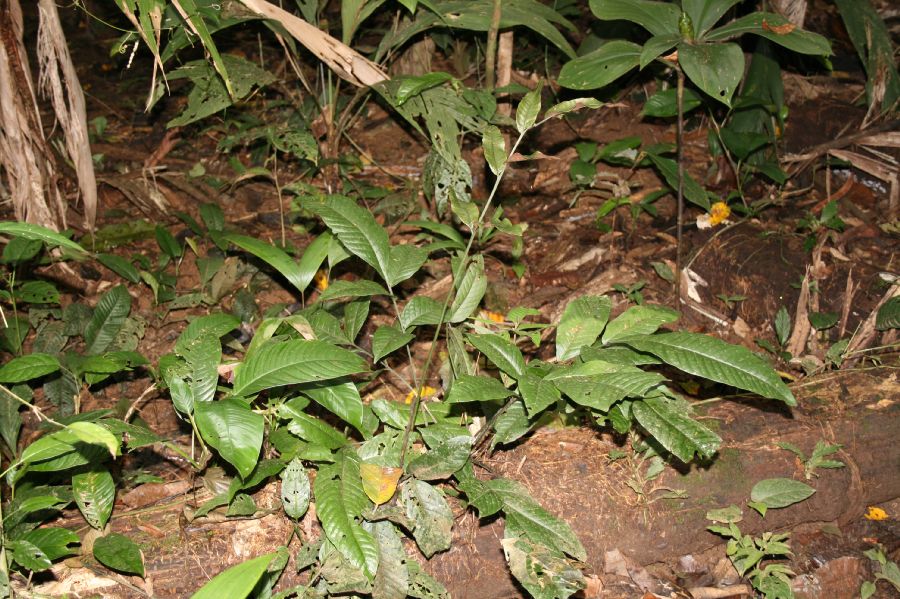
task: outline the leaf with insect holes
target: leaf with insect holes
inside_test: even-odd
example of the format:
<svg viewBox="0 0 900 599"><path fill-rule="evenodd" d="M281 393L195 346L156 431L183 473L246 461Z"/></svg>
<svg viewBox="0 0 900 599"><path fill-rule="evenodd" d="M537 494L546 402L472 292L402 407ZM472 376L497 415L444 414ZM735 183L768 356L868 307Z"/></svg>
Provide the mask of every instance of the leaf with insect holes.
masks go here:
<svg viewBox="0 0 900 599"><path fill-rule="evenodd" d="M288 517L298 520L308 511L311 490L309 477L300 458L296 457L290 461L281 473L281 499L284 510Z"/></svg>
<svg viewBox="0 0 900 599"><path fill-rule="evenodd" d="M441 489L424 481L410 478L401 485L399 504L405 508L406 516L416 524L413 530L413 536L417 545L425 557L429 558L436 553L450 548L452 539L452 530L454 519L453 513Z"/></svg>
<svg viewBox="0 0 900 599"><path fill-rule="evenodd" d="M88 524L94 528L100 530L104 528L112 512L115 495L115 484L109 471L104 469L97 469L73 475L71 480L73 495L77 505Z"/></svg>

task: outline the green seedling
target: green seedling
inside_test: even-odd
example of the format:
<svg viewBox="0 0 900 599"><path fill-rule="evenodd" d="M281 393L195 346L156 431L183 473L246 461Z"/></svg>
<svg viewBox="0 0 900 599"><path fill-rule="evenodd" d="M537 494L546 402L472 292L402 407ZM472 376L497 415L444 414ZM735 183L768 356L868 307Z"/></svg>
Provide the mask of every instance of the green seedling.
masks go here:
<svg viewBox="0 0 900 599"><path fill-rule="evenodd" d="M730 310L736 306L737 304L746 300L748 296L741 295L739 294L735 295L721 294L717 294L716 298L723 302L726 308L726 309Z"/></svg>
<svg viewBox="0 0 900 599"><path fill-rule="evenodd" d="M838 460L834 460L827 457L840 451L843 445L837 444L829 444L819 439L816 444L811 455L807 457L803 451L795 445L787 442L778 442L777 445L782 448L795 454L803 465L805 479L810 480L819 475L814 471L818 468L833 469L844 468L845 464Z"/></svg>

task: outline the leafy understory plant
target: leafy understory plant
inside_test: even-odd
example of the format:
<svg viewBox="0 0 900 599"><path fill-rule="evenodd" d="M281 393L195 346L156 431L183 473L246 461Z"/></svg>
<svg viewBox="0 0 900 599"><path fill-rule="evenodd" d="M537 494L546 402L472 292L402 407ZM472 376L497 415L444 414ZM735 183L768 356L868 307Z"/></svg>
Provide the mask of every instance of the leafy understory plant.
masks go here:
<svg viewBox="0 0 900 599"><path fill-rule="evenodd" d="M423 247L392 243L386 229L351 197L324 194L300 198L302 206L326 226L297 260L271 244L225 231L218 238L268 263L302 296L320 269L356 259L355 277L335 280L296 313L261 320L239 363L223 363L222 344L241 323L231 314L214 313L192 320L158 368L176 411L189 425L201 446L197 469L216 459L232 474L228 488L195 509L194 519L223 508L228 516L247 517L259 512L252 491L278 476L284 513L295 521L310 517L312 501L323 535L308 538L298 526L299 547L293 555L296 567L309 573L306 585L281 592L280 597L355 593L383 597L444 597L447 591L406 554L400 538L410 536L426 559L451 547L454 518L449 495L460 498L483 518L502 515L506 526L501 544L513 576L535 598L566 598L585 586L582 570L588 554L569 525L542 507L518 481L492 477L475 466L473 456L484 448L513 444L535 429L548 413L565 411L624 433L634 429L654 441L660 452L684 462L715 456L720 438L691 416L691 404L672 390L656 366L669 365L686 373L794 405L794 396L772 369L750 351L701 334L660 330L678 320L678 312L661 306L633 305L613 319L610 297L587 295L570 301L557 324L553 359L526 359L516 340L536 330L523 324L524 310L507 316L509 323L477 318L488 284L483 255L471 253L478 241L518 231L491 206L499 181L526 133L538 124L582 107L598 107L596 100L570 100L541 113L540 89L525 95L514 114L518 137L509 149L497 127L487 126L483 139L485 158L498 180L486 205L478 206L464 194L448 198L462 231L444 223L417 224L454 242ZM118 451L125 437L130 448L163 441L150 432L102 413L82 414L81 420L32 442L14 464L16 481L35 471L67 472L99 462L84 459L81 445L70 435L86 424ZM272 592L290 552L284 547L222 573L197 593L200 597ZM429 258L429 250L449 254L453 286L443 301L409 292L411 281ZM144 573L130 545L115 536L102 543L98 560L120 572ZM34 531L41 521L40 500L23 508L25 492L17 492L12 505ZM365 393L388 376L405 384L410 402L384 392ZM430 352L423 362L414 361L412 342L430 341ZM43 362L20 381L34 380L57 366ZM41 493L44 498L61 496L54 508L72 501L67 489ZM46 562L6 561L21 570L50 564L52 550ZM370 339L360 339L368 321L377 322ZM108 493L106 477L86 486ZM425 399L440 387L441 401Z"/></svg>
<svg viewBox="0 0 900 599"><path fill-rule="evenodd" d="M839 460L835 460L828 457L840 451L843 445L838 444L831 444L827 443L823 440L818 440L811 454L807 457L803 451L795 445L787 442L780 442L776 444L783 449L795 454L803 465L805 480L810 480L819 475L814 471L818 468L833 469L845 468L845 464Z"/></svg>

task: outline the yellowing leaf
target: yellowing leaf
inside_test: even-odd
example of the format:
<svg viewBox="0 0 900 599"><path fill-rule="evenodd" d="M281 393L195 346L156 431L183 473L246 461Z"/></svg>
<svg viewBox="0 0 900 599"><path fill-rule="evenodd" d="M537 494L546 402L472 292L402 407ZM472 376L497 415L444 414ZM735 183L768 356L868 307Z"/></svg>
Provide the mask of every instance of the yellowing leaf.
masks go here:
<svg viewBox="0 0 900 599"><path fill-rule="evenodd" d="M505 322L505 317L501 314L494 312L486 310L481 310L480 315L482 319L490 321L497 323L501 323Z"/></svg>
<svg viewBox="0 0 900 599"><path fill-rule="evenodd" d="M323 270L319 269L316 273L313 278L316 288L322 291L327 290L329 286L329 282L327 274Z"/></svg>
<svg viewBox="0 0 900 599"><path fill-rule="evenodd" d="M402 474L402 469L395 467L384 467L376 464L366 463L360 463L360 473L363 489L365 493L376 505L380 505L389 501L394 494L396 490L399 479Z"/></svg>
<svg viewBox="0 0 900 599"><path fill-rule="evenodd" d="M864 517L870 520L879 521L888 519L888 515L885 510L879 507L873 506L869 506L867 511Z"/></svg>
<svg viewBox="0 0 900 599"><path fill-rule="evenodd" d="M425 399L429 398L433 396L437 393L437 389L429 386L425 386L421 388L420 395L420 399ZM407 404L411 404L415 396L415 391L410 391L406 396L404 402Z"/></svg>

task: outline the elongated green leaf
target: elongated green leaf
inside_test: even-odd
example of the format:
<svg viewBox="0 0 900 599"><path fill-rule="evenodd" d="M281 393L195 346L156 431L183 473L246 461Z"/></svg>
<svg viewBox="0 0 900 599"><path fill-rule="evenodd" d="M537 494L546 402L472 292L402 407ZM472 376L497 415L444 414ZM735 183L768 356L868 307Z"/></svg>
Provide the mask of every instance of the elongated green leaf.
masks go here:
<svg viewBox="0 0 900 599"><path fill-rule="evenodd" d="M388 292L379 284L373 281L365 280L352 281L338 280L331 283L327 289L319 296L319 301L323 302L338 299L363 297L367 297L377 295L388 295Z"/></svg>
<svg viewBox="0 0 900 599"><path fill-rule="evenodd" d="M346 381L332 382L324 384L307 386L303 389L303 393L328 410L350 424L367 438L371 435L372 431L364 425L364 407L358 390L352 382Z"/></svg>
<svg viewBox="0 0 900 599"><path fill-rule="evenodd" d="M604 345L611 343L630 336L651 335L662 325L677 321L680 315L677 311L662 306L640 305L631 307L607 325L602 340Z"/></svg>
<svg viewBox="0 0 900 599"><path fill-rule="evenodd" d="M190 405L178 406L184 413L190 414L195 402L211 401L214 397L218 380L218 369L222 353L221 344L218 337L213 334L198 335L183 344L180 340L176 349L184 359L187 365L187 375L184 380L185 384L189 385Z"/></svg>
<svg viewBox="0 0 900 599"><path fill-rule="evenodd" d="M681 39L681 35L674 33L659 35L653 37L645 43L642 49L639 61L639 68L643 70L646 66L666 52L672 49ZM646 106L644 110L646 113Z"/></svg>
<svg viewBox="0 0 900 599"><path fill-rule="evenodd" d="M120 276L133 283L140 283L141 280L139 272L132 264L129 260L113 254L101 254L96 255L96 258L100 263Z"/></svg>
<svg viewBox="0 0 900 599"><path fill-rule="evenodd" d="M478 401L494 401L504 399L515 393L508 389L497 379L491 377L483 376L460 375L453 383L447 397L448 403L458 403Z"/></svg>
<svg viewBox="0 0 900 599"><path fill-rule="evenodd" d="M109 471L102 469L98 469L73 475L72 480L72 490L77 505L88 524L97 529L102 530L105 526L112 512L115 496L115 484Z"/></svg>
<svg viewBox="0 0 900 599"><path fill-rule="evenodd" d="M585 90L601 88L613 82L626 73L639 65L642 47L632 42L621 40L614 40L606 43L598 49L570 61L563 66L558 79L560 85L570 89Z"/></svg>
<svg viewBox="0 0 900 599"><path fill-rule="evenodd" d="M765 12L754 12L711 31L704 38L708 41L719 41L736 37L748 33L761 36L792 51L804 54L826 56L832 54L831 46L828 40L820 35L799 29L784 17L777 14Z"/></svg>
<svg viewBox="0 0 900 599"><path fill-rule="evenodd" d="M782 508L803 501L815 493L815 489L801 482L786 478L776 478L759 481L751 491L751 500L758 503L764 503L767 508Z"/></svg>
<svg viewBox="0 0 900 599"><path fill-rule="evenodd" d="M319 216L349 251L373 267L384 280L391 286L391 249L387 233L375 220L370 212L360 207L352 199L342 196L329 196L324 200L312 199L303 203L304 207Z"/></svg>
<svg viewBox="0 0 900 599"><path fill-rule="evenodd" d="M115 339L131 310L131 298L126 288L120 285L111 289L99 300L92 317L85 330L83 335L86 347L85 353L89 355L95 355L106 351Z"/></svg>
<svg viewBox="0 0 900 599"><path fill-rule="evenodd" d="M369 504L361 483L358 458L350 452L343 452L336 463L320 468L314 483L317 515L327 538L352 565L363 570L368 578L372 580L378 568L378 548L372 536L359 525L357 519Z"/></svg>
<svg viewBox="0 0 900 599"><path fill-rule="evenodd" d="M509 403L505 411L498 415L494 423L494 435L491 441L491 448L499 445L512 443L528 433L533 428L533 424L529 419L523 403L521 399L517 399Z"/></svg>
<svg viewBox="0 0 900 599"><path fill-rule="evenodd" d="M518 389L521 395L529 418L533 418L548 407L555 404L561 397L561 393L551 380L547 380L543 375L537 373L535 369L529 368L523 377L518 380Z"/></svg>
<svg viewBox="0 0 900 599"><path fill-rule="evenodd" d="M403 329L407 330L411 327L422 325L436 325L441 323L441 318L444 311L443 304L427 296L415 296L405 305L400 316L400 324Z"/></svg>
<svg viewBox="0 0 900 599"><path fill-rule="evenodd" d="M257 257L270 265L286 278L302 294L311 281L315 271L304 273L295 260L282 250L270 244L252 237L231 233L222 236L228 241Z"/></svg>
<svg viewBox="0 0 900 599"><path fill-rule="evenodd" d="M399 502L405 509L407 518L414 522L413 536L420 550L427 559L436 553L450 548L452 539L453 513L444 495L440 489L426 482L411 478L402 484Z"/></svg>
<svg viewBox="0 0 900 599"><path fill-rule="evenodd" d="M758 394L764 397L783 401L790 406L797 405L791 392L767 363L744 347L731 345L712 337L700 334L681 332L675 332L624 340L623 343L639 351L650 353L685 372Z"/></svg>
<svg viewBox="0 0 900 599"><path fill-rule="evenodd" d="M744 70L744 55L739 45L731 43L704 44L680 43L678 47L679 62L686 76L703 91L715 99L730 107L732 97L743 76Z"/></svg>
<svg viewBox="0 0 900 599"><path fill-rule="evenodd" d="M416 335L404 332L393 326L386 325L377 328L372 337L372 346L373 360L377 362L387 355L402 347L414 339Z"/></svg>
<svg viewBox="0 0 900 599"><path fill-rule="evenodd" d="M663 176L667 184L673 189L677 189L678 185L678 174L677 163L672 159L653 153L648 153L647 157L650 159ZM706 191L689 174L685 173L684 178L684 197L689 201L705 210L709 210L710 204Z"/></svg>
<svg viewBox="0 0 900 599"><path fill-rule="evenodd" d="M545 119L561 116L584 108L598 109L604 104L595 98L574 98L576 99L566 100L555 105L548 109L545 114Z"/></svg>
<svg viewBox="0 0 900 599"><path fill-rule="evenodd" d="M593 344L603 330L608 320L611 308L611 300L605 296L581 296L568 303L561 317L556 336L556 354L557 360L562 361L576 357L580 352L581 348Z"/></svg>
<svg viewBox="0 0 900 599"><path fill-rule="evenodd" d="M627 20L638 24L655 35L679 33L678 24L680 13L677 6L671 3L645 0L590 0L590 7L594 15L600 20Z"/></svg>
<svg viewBox="0 0 900 599"><path fill-rule="evenodd" d="M440 85L453 79L451 74L443 72L432 72L417 76L409 76L399 77L400 82L394 95L395 100L398 106L402 105L411 98L419 95L426 90Z"/></svg>
<svg viewBox="0 0 900 599"><path fill-rule="evenodd" d="M291 384L328 380L368 370L365 361L354 353L325 342L314 340L291 340L283 342L270 341L248 355L244 362L236 369L233 390L234 395L251 395L267 388Z"/></svg>
<svg viewBox="0 0 900 599"><path fill-rule="evenodd" d="M253 589L267 570L269 566L278 554L278 552L272 552L241 563L222 572L208 582L200 589L192 595L192 599L221 599L225 597L236 599L243 599L250 595Z"/></svg>
<svg viewBox="0 0 900 599"><path fill-rule="evenodd" d="M675 401L658 396L632 402L632 412L637 420L648 433L665 448L683 462L688 463L696 453L703 457L711 457L717 450L722 440L712 431L686 415Z"/></svg>
<svg viewBox="0 0 900 599"><path fill-rule="evenodd" d="M542 85L539 84L535 89L527 93L520 102L516 109L516 127L519 133L523 134L534 126L536 120L541 108L541 99Z"/></svg>
<svg viewBox="0 0 900 599"><path fill-rule="evenodd" d="M449 478L467 462L472 446L473 438L468 435L451 438L412 459L408 466L408 472L420 480L436 480Z"/></svg>
<svg viewBox="0 0 900 599"><path fill-rule="evenodd" d="M176 351L181 353L190 341L204 335L208 335L218 339L233 330L240 326L240 319L230 314L226 314L221 312L217 312L193 319L182 332L176 344Z"/></svg>
<svg viewBox="0 0 900 599"><path fill-rule="evenodd" d="M900 328L900 296L895 296L886 301L879 309L876 318L876 329L882 331L894 328Z"/></svg>
<svg viewBox="0 0 900 599"><path fill-rule="evenodd" d="M227 398L223 400L211 402L198 402L195 406L195 416L198 428L204 440L218 451L224 459L234 466L242 478L246 478L253 470L257 463L262 443L264 427L264 416L251 411L249 404L237 398Z"/></svg>
<svg viewBox="0 0 900 599"><path fill-rule="evenodd" d="M18 539L11 542L9 546L12 560L29 570L39 572L50 568L51 564L49 559L40 548L23 539Z"/></svg>
<svg viewBox="0 0 900 599"><path fill-rule="evenodd" d="M507 157L504 138L500 130L496 126L490 125L484 131L482 143L485 158L493 174L497 175L504 169Z"/></svg>
<svg viewBox="0 0 900 599"><path fill-rule="evenodd" d="M508 524L513 526L534 542L567 554L581 561L586 560L586 551L568 524L549 513L533 499L525 488L519 483L510 479L498 478L482 483L502 500L504 514Z"/></svg>
<svg viewBox="0 0 900 599"><path fill-rule="evenodd" d="M143 559L139 548L130 538L118 533L111 533L94 540L93 555L100 563L114 570L143 577L144 573Z"/></svg>
<svg viewBox="0 0 900 599"><path fill-rule="evenodd" d="M281 499L284 510L288 517L298 520L308 511L311 490L309 478L301 460L298 456L290 462L281 473Z"/></svg>
<svg viewBox="0 0 900 599"><path fill-rule="evenodd" d="M11 384L19 383L27 381L56 372L60 369L60 364L57 358L48 354L36 353L26 355L14 358L0 367L0 382Z"/></svg>
<svg viewBox="0 0 900 599"><path fill-rule="evenodd" d="M472 259L462 278L457 284L455 297L450 307L448 320L452 323L459 323L470 317L477 308L485 294L487 287L487 278L484 271L484 261L483 256L479 255Z"/></svg>
<svg viewBox="0 0 900 599"><path fill-rule="evenodd" d="M560 391L577 403L604 412L608 411L615 403L627 397L642 397L651 389L665 381L664 377L657 373L644 371L638 368L613 364L600 361L592 361L565 369L561 369L548 375L545 380L552 381Z"/></svg>
<svg viewBox="0 0 900 599"><path fill-rule="evenodd" d="M99 424L93 422L83 421L76 421L66 426L65 430L74 435L77 440L87 444L102 447L113 457L118 456L121 440L106 428Z"/></svg>
<svg viewBox="0 0 900 599"><path fill-rule="evenodd" d="M716 1L704 0L682 0L682 8L690 17L693 23L696 37L700 38L716 24L725 14L729 9L741 0L720 0Z"/></svg>
<svg viewBox="0 0 900 599"><path fill-rule="evenodd" d="M0 233L25 239L41 241L51 247L63 247L72 250L81 255L88 253L82 246L58 233L42 226L28 223L14 222L0 222Z"/></svg>
<svg viewBox="0 0 900 599"><path fill-rule="evenodd" d="M515 378L521 376L525 368L525 362L522 353L511 341L497 334L470 334L465 337L475 348L487 357L489 361L502 371Z"/></svg>
<svg viewBox="0 0 900 599"><path fill-rule="evenodd" d="M427 250L411 245L398 245L391 247L390 254L389 270L387 281L389 285L393 287L409 278L421 269L428 256Z"/></svg>

